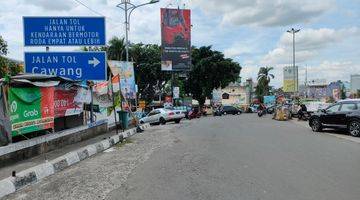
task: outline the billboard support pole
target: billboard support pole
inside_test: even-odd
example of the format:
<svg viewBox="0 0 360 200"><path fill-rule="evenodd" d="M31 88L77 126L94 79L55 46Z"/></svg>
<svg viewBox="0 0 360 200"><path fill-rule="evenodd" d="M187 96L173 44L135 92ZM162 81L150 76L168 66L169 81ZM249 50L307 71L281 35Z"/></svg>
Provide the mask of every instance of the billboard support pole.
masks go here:
<svg viewBox="0 0 360 200"><path fill-rule="evenodd" d="M93 87L91 82L90 89L91 96L90 109L90 122L93 123L94 122L93 117L94 117L93 102Z"/></svg>
<svg viewBox="0 0 360 200"><path fill-rule="evenodd" d="M294 98L295 98L297 90L298 90L298 78L296 78L295 63L295 34L299 32L300 30L301 29L296 29L292 28L292 29L287 31L287 32L292 34L293 38L292 37L293 41L293 67L294 75L293 73L294 85Z"/></svg>
<svg viewBox="0 0 360 200"><path fill-rule="evenodd" d="M172 101L173 107L175 105L174 92L174 73L175 72L171 71L171 87Z"/></svg>
<svg viewBox="0 0 360 200"><path fill-rule="evenodd" d="M3 98L3 102L5 110L4 109L5 113L5 117L9 122L10 123L10 117L9 106L8 102L9 104L7 97L9 90L9 85L6 84L2 86ZM8 135L6 135L9 143L12 143L12 136L11 132L12 132L12 128L10 124L10 129L9 130L10 132L5 133Z"/></svg>
<svg viewBox="0 0 360 200"><path fill-rule="evenodd" d="M113 88L112 78L113 78L112 74L111 72L110 78L111 90L113 107L114 115L115 124L116 134L118 134L117 118L116 115L117 114L116 111L115 99L114 95L115 96Z"/></svg>

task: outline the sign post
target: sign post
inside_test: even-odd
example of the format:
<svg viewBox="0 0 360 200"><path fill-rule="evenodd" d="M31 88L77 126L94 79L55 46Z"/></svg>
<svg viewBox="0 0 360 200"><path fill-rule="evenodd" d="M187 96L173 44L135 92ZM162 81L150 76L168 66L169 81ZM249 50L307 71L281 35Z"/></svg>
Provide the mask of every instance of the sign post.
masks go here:
<svg viewBox="0 0 360 200"><path fill-rule="evenodd" d="M105 17L23 17L24 35L24 42L25 46L47 46L45 47L54 46L102 46L106 45L105 28Z"/></svg>
<svg viewBox="0 0 360 200"><path fill-rule="evenodd" d="M33 73L60 76L77 80L106 80L107 73L106 72L106 52L25 52L25 73Z"/></svg>
<svg viewBox="0 0 360 200"><path fill-rule="evenodd" d="M106 46L106 28L105 17L82 17L74 16L70 17L54 16L49 17L23 17L24 39L24 45L27 47L46 47L46 52L29 52L25 53L25 73L31 73L53 75L64 77L76 80L86 81L93 80L100 81L107 80L106 52L49 52L49 46ZM91 115L91 120L94 118Z"/></svg>

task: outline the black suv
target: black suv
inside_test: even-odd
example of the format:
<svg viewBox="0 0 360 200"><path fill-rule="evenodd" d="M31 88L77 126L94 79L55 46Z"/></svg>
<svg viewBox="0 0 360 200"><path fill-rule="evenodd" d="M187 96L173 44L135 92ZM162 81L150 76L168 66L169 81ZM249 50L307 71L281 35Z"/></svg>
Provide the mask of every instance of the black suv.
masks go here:
<svg viewBox="0 0 360 200"><path fill-rule="evenodd" d="M323 128L331 128L340 129L344 128L348 130L351 135L356 137L360 136L360 99L352 100L343 100L330 106L327 108L316 113L311 116L309 120L309 124L313 131L317 132L322 131Z"/></svg>
<svg viewBox="0 0 360 200"><path fill-rule="evenodd" d="M227 114L231 114L235 115L238 114L238 115L242 113L242 112L241 110L236 108L232 106L224 106L222 110L222 114L226 115Z"/></svg>

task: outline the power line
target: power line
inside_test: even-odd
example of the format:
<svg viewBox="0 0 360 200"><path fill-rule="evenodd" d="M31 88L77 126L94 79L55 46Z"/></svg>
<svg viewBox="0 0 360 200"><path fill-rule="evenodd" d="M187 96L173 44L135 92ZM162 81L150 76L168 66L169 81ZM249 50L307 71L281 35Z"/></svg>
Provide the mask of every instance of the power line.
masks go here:
<svg viewBox="0 0 360 200"><path fill-rule="evenodd" d="M106 17L106 16L96 11L82 2L79 0L73 0L76 2L81 5L85 7L89 10L98 15Z"/></svg>
<svg viewBox="0 0 360 200"><path fill-rule="evenodd" d="M102 13L99 12L95 10L88 6L84 3L79 0L72 0L83 6L92 12L98 15L105 17L110 20L109 22L116 26L119 26L118 22L107 16L102 14ZM112 21L114 22L111 22Z"/></svg>

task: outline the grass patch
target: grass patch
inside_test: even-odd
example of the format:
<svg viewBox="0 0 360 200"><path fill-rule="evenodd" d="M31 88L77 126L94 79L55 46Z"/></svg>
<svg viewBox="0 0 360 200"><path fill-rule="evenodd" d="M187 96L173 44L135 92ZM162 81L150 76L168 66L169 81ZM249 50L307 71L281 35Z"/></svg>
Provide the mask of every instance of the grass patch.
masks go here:
<svg viewBox="0 0 360 200"><path fill-rule="evenodd" d="M120 148L126 145L126 144L130 144L134 142L129 138L126 138L128 139L124 139L121 143L116 144L116 147L119 148Z"/></svg>

